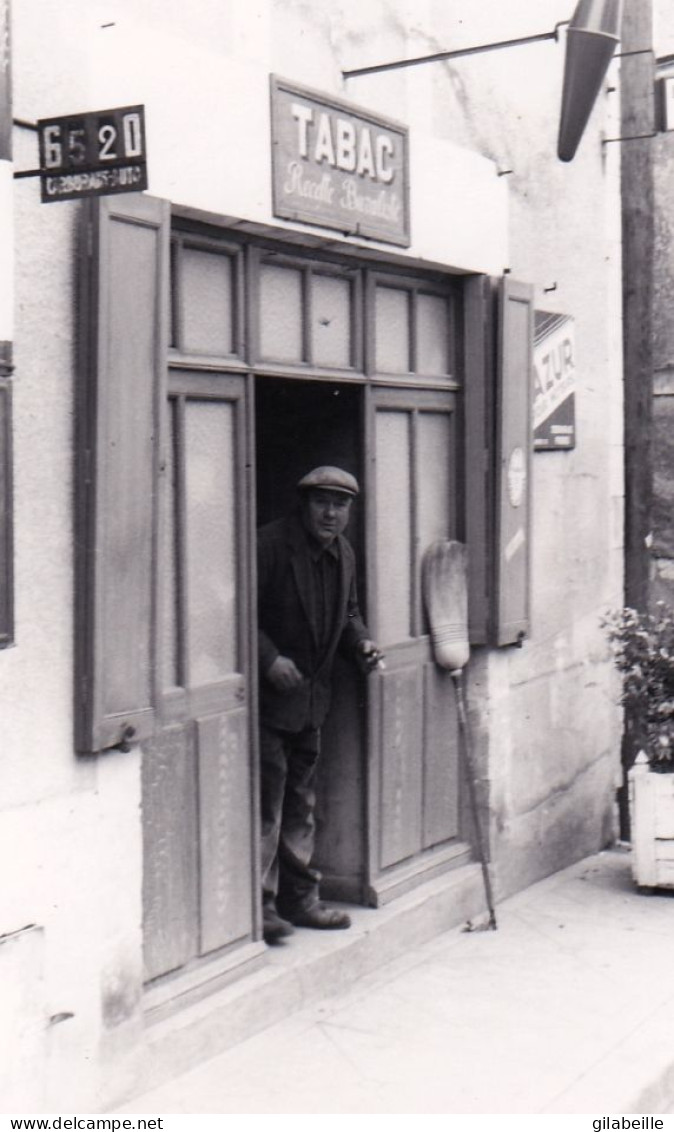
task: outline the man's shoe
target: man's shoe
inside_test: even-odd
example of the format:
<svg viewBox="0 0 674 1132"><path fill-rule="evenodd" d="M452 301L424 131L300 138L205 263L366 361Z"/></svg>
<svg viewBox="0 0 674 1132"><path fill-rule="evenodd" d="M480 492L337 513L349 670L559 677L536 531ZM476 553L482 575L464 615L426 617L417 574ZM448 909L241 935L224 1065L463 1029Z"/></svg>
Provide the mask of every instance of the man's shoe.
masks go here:
<svg viewBox="0 0 674 1132"><path fill-rule="evenodd" d="M288 917L294 926L323 930L333 930L348 929L351 925L351 920L348 914L336 908L330 908L320 903L305 909L300 909Z"/></svg>
<svg viewBox="0 0 674 1132"><path fill-rule="evenodd" d="M292 924L283 918L273 909L263 909L263 937L266 943L273 944L284 938L293 934L294 928Z"/></svg>

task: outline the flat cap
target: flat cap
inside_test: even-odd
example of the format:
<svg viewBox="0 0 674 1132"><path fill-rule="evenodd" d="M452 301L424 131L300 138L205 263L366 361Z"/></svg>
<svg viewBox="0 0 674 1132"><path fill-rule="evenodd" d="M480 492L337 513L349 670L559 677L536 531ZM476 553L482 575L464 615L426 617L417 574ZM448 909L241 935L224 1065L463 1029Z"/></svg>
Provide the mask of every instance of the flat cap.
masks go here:
<svg viewBox="0 0 674 1132"><path fill-rule="evenodd" d="M315 488L321 488L340 492L352 496L357 496L359 492L359 486L355 477L345 470L332 466L321 466L314 469L304 476L297 484L298 490L305 490Z"/></svg>

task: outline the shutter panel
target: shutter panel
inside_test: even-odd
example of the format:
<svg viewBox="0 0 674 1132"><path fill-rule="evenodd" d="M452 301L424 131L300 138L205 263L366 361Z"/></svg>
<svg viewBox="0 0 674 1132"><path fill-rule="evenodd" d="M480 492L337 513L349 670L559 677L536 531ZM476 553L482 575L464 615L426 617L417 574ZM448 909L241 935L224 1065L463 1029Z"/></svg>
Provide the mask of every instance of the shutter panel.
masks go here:
<svg viewBox="0 0 674 1132"><path fill-rule="evenodd" d="M128 194L87 202L85 208L86 232L81 299L81 358L76 440L77 458L77 606L76 747L82 753L96 752L146 738L154 729L157 516L159 429L165 398L168 321L169 238L170 214L168 203L144 195Z"/></svg>
<svg viewBox="0 0 674 1132"><path fill-rule="evenodd" d="M10 374L11 370L11 347L9 343L0 343L0 648L13 642L13 563L12 462L12 398Z"/></svg>
<svg viewBox="0 0 674 1132"><path fill-rule="evenodd" d="M465 437L465 539L468 550L468 615L470 644L483 644L488 641L489 623L489 586L492 573L489 567L492 489L490 484L491 462L489 458L492 412L490 392L493 386L493 349L491 281L485 276L476 276L464 280L464 303Z"/></svg>
<svg viewBox="0 0 674 1132"><path fill-rule="evenodd" d="M529 627L530 595L530 540L532 429L531 421L533 348L533 292L531 287L504 276L500 286L496 405L496 586L495 637L497 646L521 642Z"/></svg>

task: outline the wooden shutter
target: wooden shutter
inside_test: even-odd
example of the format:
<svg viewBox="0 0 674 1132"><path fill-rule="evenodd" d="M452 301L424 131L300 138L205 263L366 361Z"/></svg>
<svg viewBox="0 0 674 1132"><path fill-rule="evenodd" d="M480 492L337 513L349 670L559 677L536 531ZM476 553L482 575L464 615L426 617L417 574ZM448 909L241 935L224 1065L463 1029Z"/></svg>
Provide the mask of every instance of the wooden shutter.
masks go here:
<svg viewBox="0 0 674 1132"><path fill-rule="evenodd" d="M13 371L12 356L12 342L4 339L5 332L9 335L12 322L12 299L13 254L10 247L13 225L12 207L8 190L12 182L12 90L10 20L9 0L0 4L0 185L7 185L7 193L1 193L0 214L2 232L5 236L2 267L3 279L10 285L0 288L0 523L0 649L13 643L13 497L12 474L12 407L11 376Z"/></svg>
<svg viewBox="0 0 674 1132"><path fill-rule="evenodd" d="M144 195L128 194L86 203L81 298L81 350L76 438L77 532L76 651L76 747L81 753L93 753L145 738L153 732L156 694L154 627L156 616L157 489L160 417L165 397L168 321L169 236L170 216L168 203Z"/></svg>
<svg viewBox="0 0 674 1132"><path fill-rule="evenodd" d="M490 444L493 413L492 399L494 346L492 324L493 301L490 279L484 275L467 278L464 285L465 457L465 539L468 549L469 584L468 591L469 636L471 644L483 644L488 641L490 584L493 573L490 569L489 557L491 545L490 530L492 523L492 490Z"/></svg>
<svg viewBox="0 0 674 1132"><path fill-rule="evenodd" d="M12 458L12 422L11 371L11 343L0 342L0 648L13 642L13 569Z"/></svg>
<svg viewBox="0 0 674 1132"><path fill-rule="evenodd" d="M531 463L533 443L531 430L533 322L533 293L531 287L504 276L500 284L499 307L496 406L496 575L495 644L500 645L520 643L529 628L530 586Z"/></svg>

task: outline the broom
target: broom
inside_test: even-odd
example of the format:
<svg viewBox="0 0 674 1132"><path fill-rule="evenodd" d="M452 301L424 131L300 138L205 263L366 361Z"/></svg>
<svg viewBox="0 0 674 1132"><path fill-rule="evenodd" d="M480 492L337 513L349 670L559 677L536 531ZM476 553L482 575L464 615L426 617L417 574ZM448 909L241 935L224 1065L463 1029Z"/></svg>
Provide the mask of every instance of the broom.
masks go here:
<svg viewBox="0 0 674 1132"><path fill-rule="evenodd" d="M424 598L431 629L431 640L435 662L450 673L456 692L461 748L475 833L476 847L481 866L489 917L488 928L497 929L492 889L477 803L474 765L466 711L462 672L470 657L467 618L467 548L459 542L443 540L433 543L425 553L423 561L423 584Z"/></svg>

